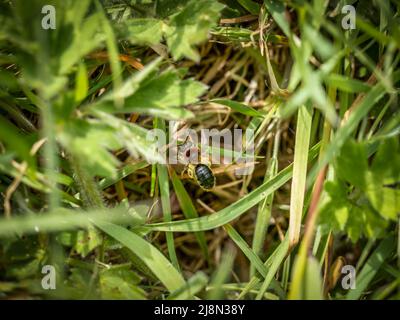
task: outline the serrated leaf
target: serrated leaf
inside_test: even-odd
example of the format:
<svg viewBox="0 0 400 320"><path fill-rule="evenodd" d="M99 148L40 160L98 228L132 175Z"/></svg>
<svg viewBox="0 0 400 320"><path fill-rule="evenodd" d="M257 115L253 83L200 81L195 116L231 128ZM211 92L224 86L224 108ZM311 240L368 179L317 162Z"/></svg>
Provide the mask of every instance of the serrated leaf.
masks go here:
<svg viewBox="0 0 400 320"><path fill-rule="evenodd" d="M149 162L163 162L163 157L158 151L157 141L151 132L139 126L124 120L100 111L93 114L106 123L113 129L114 135L121 145L125 147L129 151L133 157L138 158L140 155Z"/></svg>
<svg viewBox="0 0 400 320"><path fill-rule="evenodd" d="M349 187L346 187L345 183L337 179L337 180L325 182L325 189L327 197L325 204L322 207L320 213L320 223L325 230L342 231L346 232L352 241L355 242L362 236L371 237L383 237L383 231L387 226L387 222L369 207L365 197L360 197L360 194L347 195Z"/></svg>
<svg viewBox="0 0 400 320"><path fill-rule="evenodd" d="M378 185L375 181L371 181L371 184L367 187L367 191L366 191L368 198L375 209L384 217L395 221L400 212L400 190L397 190L391 187L387 187Z"/></svg>
<svg viewBox="0 0 400 320"><path fill-rule="evenodd" d="M177 60L182 57L186 57L195 61L199 61L200 57L196 50L192 47L207 39L209 29L214 26L219 16L219 12L223 9L224 6L216 1L212 0L201 1L193 0L188 2L184 9L170 17L171 18L165 34L168 46L174 59Z"/></svg>
<svg viewBox="0 0 400 320"><path fill-rule="evenodd" d="M144 44L151 45L159 43L161 41L163 30L163 23L161 20L153 19L133 19L126 22L123 26L124 30L123 33L128 40L133 44Z"/></svg>
<svg viewBox="0 0 400 320"><path fill-rule="evenodd" d="M352 140L350 140L343 146L340 155L337 160L336 172L341 179L345 181L348 181L355 186L361 189L364 189L366 185L365 174L368 168L367 159L367 154L366 149L364 144L358 143Z"/></svg>
<svg viewBox="0 0 400 320"><path fill-rule="evenodd" d="M75 241L73 247L76 251L79 254L83 257L85 257L97 247L102 243L102 238L100 234L95 228L91 227L90 227L86 230L81 230L77 231Z"/></svg>
<svg viewBox="0 0 400 320"><path fill-rule="evenodd" d="M374 208L385 218L395 220L400 213L400 190L398 186L400 179L400 153L399 142L397 138L392 138L383 141L380 145L372 163L370 170L366 174L366 178L367 182L366 191L369 200Z"/></svg>
<svg viewBox="0 0 400 320"><path fill-rule="evenodd" d="M100 45L104 39L104 35L99 31L99 13L88 13L91 0L73 1L69 0L61 1L54 0L50 3L55 7L56 17L56 32L41 28L41 21L43 17L41 13L42 7L48 3L42 0L33 0L28 2L24 1L16 1L13 7L13 19L20 22L6 31L6 38L16 45L20 64L23 70L22 78L30 87L39 91L43 97L48 98L56 96L66 85L68 80L66 75L70 73L72 68L80 59Z"/></svg>
<svg viewBox="0 0 400 320"><path fill-rule="evenodd" d="M107 100L100 102L92 107L107 112L126 113L137 112L150 114L164 118L171 119L179 119L188 118L192 116L191 112L180 107L196 102L201 94L206 90L206 86L196 81L189 79L185 80L181 80L177 72L173 70L168 70L160 75L142 82L139 87L128 97L126 97L124 106L121 108L116 108L112 102Z"/></svg>
<svg viewBox="0 0 400 320"><path fill-rule="evenodd" d="M121 147L114 130L105 124L94 121L75 120L67 122L63 127L60 127L58 138L62 145L73 154L81 159L82 165L94 175L107 176L113 176L115 173L115 169L119 162L109 151L114 150Z"/></svg>
<svg viewBox="0 0 400 320"><path fill-rule="evenodd" d="M140 282L140 277L136 273L131 270L129 270L129 266L117 267L114 266L110 269L103 270L100 274L99 278L100 285L101 295L103 299L132 299L136 300L141 299L145 299L145 292L140 288L136 285Z"/></svg>

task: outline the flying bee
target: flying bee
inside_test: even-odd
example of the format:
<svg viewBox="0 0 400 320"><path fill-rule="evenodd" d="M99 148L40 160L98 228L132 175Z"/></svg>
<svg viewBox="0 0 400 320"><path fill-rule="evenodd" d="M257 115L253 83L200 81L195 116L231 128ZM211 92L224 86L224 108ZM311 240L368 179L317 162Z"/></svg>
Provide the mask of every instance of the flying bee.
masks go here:
<svg viewBox="0 0 400 320"><path fill-rule="evenodd" d="M186 171L187 171L189 178L196 181L197 183L203 190L208 191L215 187L216 181L214 174L211 169L209 164L200 163L196 164L192 163L194 159L193 158L194 154L197 158L199 152L199 148L192 143L189 139L189 136L183 143L179 145L178 156L181 162L185 163L186 161L188 162L186 166L181 175Z"/></svg>

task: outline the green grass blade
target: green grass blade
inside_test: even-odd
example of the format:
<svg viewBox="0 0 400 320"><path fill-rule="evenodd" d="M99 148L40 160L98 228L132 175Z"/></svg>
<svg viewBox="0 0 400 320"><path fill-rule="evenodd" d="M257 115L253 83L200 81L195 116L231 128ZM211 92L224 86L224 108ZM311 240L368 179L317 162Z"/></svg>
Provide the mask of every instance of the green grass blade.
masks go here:
<svg viewBox="0 0 400 320"><path fill-rule="evenodd" d="M96 0L95 3L97 9L100 14L100 19L102 28L106 37L106 42L109 55L110 64L112 71L112 75L114 90L118 91L122 84L121 66L120 65L118 48L116 38L112 27L109 21L105 15L104 11L101 5L98 0ZM123 103L123 98L117 96L115 100L116 105L122 107Z"/></svg>
<svg viewBox="0 0 400 320"><path fill-rule="evenodd" d="M121 208L109 209L111 208L82 211L72 210L60 208L50 211L45 214L27 215L14 217L10 219L0 219L0 237L9 237L14 236L17 234L35 234L39 232L55 232L80 228L86 228L91 225L91 221L102 220L122 224L135 224L139 225L144 223L144 220L140 213L144 207L139 207L135 211L135 207L131 207L129 212L125 209Z"/></svg>
<svg viewBox="0 0 400 320"><path fill-rule="evenodd" d="M323 295L322 280L320 266L318 260L309 255L307 263L307 269L305 274L304 285L303 292L304 290L304 295L303 300L323 300Z"/></svg>
<svg viewBox="0 0 400 320"><path fill-rule="evenodd" d="M140 162L133 164L128 164L126 165L122 168L118 170L115 177L109 177L102 179L99 183L99 188L101 189L105 189L126 177L138 170L139 170L148 166L148 163L145 161L140 161Z"/></svg>
<svg viewBox="0 0 400 320"><path fill-rule="evenodd" d="M263 115L255 109L242 103L240 103L235 101L224 99L215 99L209 101L211 102L224 105L229 107L234 111L250 116L255 117L263 117Z"/></svg>
<svg viewBox="0 0 400 320"><path fill-rule="evenodd" d="M173 292L172 292L168 298L168 300L176 300L193 299L195 295L199 292L206 286L208 282L208 278L206 274L200 271L201 272L198 272L190 278L184 286Z"/></svg>
<svg viewBox="0 0 400 320"><path fill-rule="evenodd" d="M288 242L288 237L286 234L284 241L281 242L272 253L264 263L264 265L269 271L267 275L267 277L271 279L270 281L268 278L268 281L273 283L274 280L273 277L275 273L274 272L271 268L272 265L275 260L280 260L276 257L280 257L281 252L287 252ZM258 275L254 275L250 280L245 287L239 296L238 299L242 299L250 292L259 285L260 279ZM284 296L284 292L278 292L282 298ZM280 287L276 287L273 289L280 289ZM259 291L256 292L259 293Z"/></svg>
<svg viewBox="0 0 400 320"><path fill-rule="evenodd" d="M104 221L95 221L93 224L110 236L118 241L129 249L146 264L146 265L165 286L170 292L176 291L187 284L180 273L166 258L158 249L136 234L120 226Z"/></svg>
<svg viewBox="0 0 400 320"><path fill-rule="evenodd" d="M198 216L197 210L193 204L191 199L183 184L179 178L174 170L170 170L171 180L177 197L182 210L184 214L187 219L197 218ZM195 233L196 238L198 242L206 260L210 263L210 259L208 249L206 238L204 232L200 231Z"/></svg>
<svg viewBox="0 0 400 320"><path fill-rule="evenodd" d="M164 221L169 222L172 220L172 215L171 211L170 198L169 184L168 171L166 166L161 164L157 164L157 169L159 186L161 199L162 209L163 209ZM176 253L173 233L169 232L166 233L167 245L170 259L177 270L180 270L179 264ZM154 121L154 127L163 130L165 133L165 121L161 119L157 118Z"/></svg>
<svg viewBox="0 0 400 320"><path fill-rule="evenodd" d="M266 276L267 272L268 272L260 258L259 258L240 235L230 224L226 224L225 226L224 224L224 229L230 237L241 250L243 253L255 267L260 274L264 277Z"/></svg>
<svg viewBox="0 0 400 320"><path fill-rule="evenodd" d="M275 254L270 267L267 274L266 275L263 283L256 297L257 300L261 300L271 283L274 279L273 277L274 277L280 266L283 262L289 251L289 239L287 235L284 240L278 248Z"/></svg>
<svg viewBox="0 0 400 320"><path fill-rule="evenodd" d="M224 291L222 287L223 285L228 279L232 270L233 265L236 255L236 251L233 246L229 246L224 252L222 256L220 265L218 266L211 279L210 285L211 289L207 292L207 300L215 300L220 299L224 296Z"/></svg>
<svg viewBox="0 0 400 320"><path fill-rule="evenodd" d="M296 133L295 149L294 154L293 173L291 189L290 206L289 235L289 242L291 246L297 243L299 239L302 217L307 173L308 153L312 123L312 111L311 107L305 106L301 106L298 111L298 115Z"/></svg>
<svg viewBox="0 0 400 320"><path fill-rule="evenodd" d="M265 236L271 215L274 193L271 193L264 201L260 203L258 210L256 221L252 246L253 250L256 254L260 256L265 238ZM271 159L268 170L265 176L264 181L268 181L269 179L277 174L278 164L278 160L274 155ZM256 266L252 265L250 275L253 276L254 274L255 267ZM279 149L276 146L275 150Z"/></svg>

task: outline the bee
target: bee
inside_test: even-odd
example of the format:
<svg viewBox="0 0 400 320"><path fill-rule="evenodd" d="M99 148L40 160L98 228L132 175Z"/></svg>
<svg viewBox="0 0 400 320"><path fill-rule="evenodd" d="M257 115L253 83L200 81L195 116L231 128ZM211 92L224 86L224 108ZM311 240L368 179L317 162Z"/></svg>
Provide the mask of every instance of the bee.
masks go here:
<svg viewBox="0 0 400 320"><path fill-rule="evenodd" d="M195 164L190 162L193 160L192 156L193 154L198 155L199 148L186 138L186 141L179 145L179 155L181 160L187 159L189 160L187 165L183 171L181 175L186 171L187 171L189 178L196 181L197 183L203 190L208 191L215 187L216 179L210 167L210 165L202 163Z"/></svg>
<svg viewBox="0 0 400 320"><path fill-rule="evenodd" d="M191 179L195 180L202 189L208 191L215 187L216 181L216 179L211 169L208 165L200 163L198 164L189 164L187 170L188 174Z"/></svg>

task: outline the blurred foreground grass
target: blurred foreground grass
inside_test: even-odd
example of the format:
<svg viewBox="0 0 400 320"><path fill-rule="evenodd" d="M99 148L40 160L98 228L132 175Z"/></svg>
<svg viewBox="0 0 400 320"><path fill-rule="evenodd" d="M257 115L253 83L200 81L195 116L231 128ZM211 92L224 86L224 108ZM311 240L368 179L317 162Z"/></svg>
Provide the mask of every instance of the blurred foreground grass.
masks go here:
<svg viewBox="0 0 400 320"><path fill-rule="evenodd" d="M0 223L0 298L135 299L400 299L400 247L399 224L400 202L400 117L398 100L400 31L400 1L359 1L149 0L84 0L44 1L0 0L0 199L3 207ZM153 128L169 133L181 128L231 130L254 129L255 166L249 175L234 175L241 164L211 166L218 183L209 193L182 173L183 167L161 164L156 142L146 139ZM42 289L43 266L52 265L56 272L56 290ZM352 265L356 273L356 288L350 291L343 287L343 266ZM50 13L41 9L50 4L55 10L55 29L43 29L42 21ZM351 20L351 11L341 11L345 5L353 5L356 15L354 28L344 28ZM214 150L226 157L229 149Z"/></svg>

